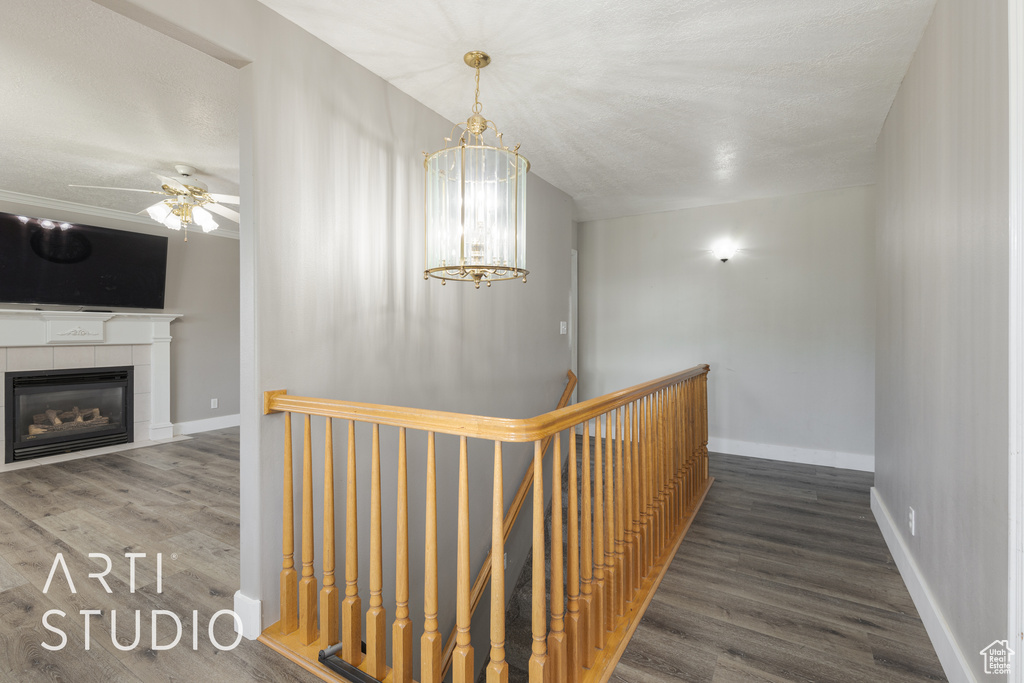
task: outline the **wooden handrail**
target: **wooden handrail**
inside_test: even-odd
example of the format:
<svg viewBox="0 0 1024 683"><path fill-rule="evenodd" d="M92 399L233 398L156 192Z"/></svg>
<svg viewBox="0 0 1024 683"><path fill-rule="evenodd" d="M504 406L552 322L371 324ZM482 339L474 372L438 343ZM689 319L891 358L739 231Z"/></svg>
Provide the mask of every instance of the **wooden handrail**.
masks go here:
<svg viewBox="0 0 1024 683"><path fill-rule="evenodd" d="M615 409L649 394L708 372L709 366L704 364L683 371L530 418L516 419L493 417L327 399L293 396L287 394L285 390L267 391L264 396L264 414L287 412L351 420L362 422L490 440L498 440L508 443L524 443L540 440Z"/></svg>
<svg viewBox="0 0 1024 683"><path fill-rule="evenodd" d="M577 382L572 372L557 409L530 419L506 419L290 396L282 390L264 393L265 413L284 412L284 511L282 517L281 619L263 632L259 639L324 679L323 664L347 676L357 668L377 681L412 683L413 672L409 590L408 428L426 435L426 513L424 519L423 616L420 683L440 683L450 655L453 683L469 683L475 671L470 631L472 615L490 578L492 589L488 683L508 683L509 665L505 660L504 549L515 521L531 490L533 545L530 683L597 683L608 679L710 485L707 469L707 365L703 365L572 406L565 406ZM445 653L437 626L438 565L435 432L459 436L456 634ZM468 464L470 437L494 441L491 550L473 586L469 586L470 504ZM396 491L394 616L388 644L383 596L381 426L397 427L397 473L392 483ZM366 655L359 652L361 602L358 589L358 544L355 421L370 426L369 607L365 613ZM348 420L345 595L339 610L335 573L334 484L334 441L331 420ZM324 417L323 586L318 602L313 549L313 464L310 416ZM533 460L507 513L503 517L502 444L532 442ZM291 413L303 415L301 501L293 500ZM553 526L548 546L545 539L543 458L552 439L555 445L550 484ZM561 487L561 455L570 457L568 489ZM562 553L562 504L565 497L568 545ZM545 568L545 548L551 547L550 603ZM301 537L302 577L298 580L296 543ZM569 431L568 453L562 453L562 431ZM295 527L295 510L301 510L301 533ZM391 668L386 663L387 645L391 644ZM575 432L582 426L581 454Z"/></svg>

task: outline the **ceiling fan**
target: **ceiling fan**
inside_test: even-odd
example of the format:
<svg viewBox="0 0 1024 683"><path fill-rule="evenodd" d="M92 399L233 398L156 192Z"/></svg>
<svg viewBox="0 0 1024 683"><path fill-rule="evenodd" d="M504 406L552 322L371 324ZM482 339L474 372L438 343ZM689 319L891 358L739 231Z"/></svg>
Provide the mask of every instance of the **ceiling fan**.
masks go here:
<svg viewBox="0 0 1024 683"><path fill-rule="evenodd" d="M192 224L200 226L204 232L209 233L219 227L210 211L237 223L240 219L239 212L222 205L227 204L238 205L240 201L238 196L210 193L205 183L194 178L196 168L183 164L177 164L174 168L181 177L177 179L154 173L162 184L160 190L106 187L83 185L70 185L74 187L140 192L161 195L166 197L139 213L146 213L154 220L173 230L185 230L185 241L187 241L187 227Z"/></svg>

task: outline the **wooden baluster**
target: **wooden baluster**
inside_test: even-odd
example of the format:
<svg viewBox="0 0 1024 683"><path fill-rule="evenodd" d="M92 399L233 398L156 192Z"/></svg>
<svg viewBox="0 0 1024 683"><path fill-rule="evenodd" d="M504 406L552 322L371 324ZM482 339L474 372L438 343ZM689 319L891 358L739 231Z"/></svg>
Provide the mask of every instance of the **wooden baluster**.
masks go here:
<svg viewBox="0 0 1024 683"><path fill-rule="evenodd" d="M637 404L637 422L639 426L637 433L637 444L640 450L640 568L640 579L645 579L650 568L650 511L647 507L650 503L650 483L647 476L650 462L650 445L648 441L649 431L647 427L647 396L642 396Z"/></svg>
<svg viewBox="0 0 1024 683"><path fill-rule="evenodd" d="M677 446L676 402L673 387L665 388L668 411L666 423L668 446L666 450L666 498L667 512L669 523L667 527L668 532L665 545L669 546L677 528L676 504L677 498L675 493L676 481L675 465Z"/></svg>
<svg viewBox="0 0 1024 683"><path fill-rule="evenodd" d="M633 508L632 516L634 552L634 573L637 590L642 585L645 569L643 558L641 507L643 502L642 485L642 468L640 447L641 443L639 427L640 423L640 402L636 401L631 404L632 426L631 433L632 455L633 466L632 470Z"/></svg>
<svg viewBox="0 0 1024 683"><path fill-rule="evenodd" d="M696 462L694 466L696 473L695 497L702 490L708 475L706 468L706 453L703 448L706 437L706 423L702 422L704 406L702 402L701 387L704 377L699 377L695 383L693 388L694 404L695 437L694 442Z"/></svg>
<svg viewBox="0 0 1024 683"><path fill-rule="evenodd" d="M615 538L614 463L613 420L610 413L605 413L605 439L606 443L605 452L605 531L606 539L605 543L606 591L605 618L605 627L609 632L615 629L615 618L618 613L618 596L621 592L620 579L620 573L616 571L615 556Z"/></svg>
<svg viewBox="0 0 1024 683"><path fill-rule="evenodd" d="M280 601L281 617L279 623L282 635L294 632L298 627L297 576L294 563L294 519L292 447L291 412L285 412L285 425L283 501L283 561L280 576Z"/></svg>
<svg viewBox="0 0 1024 683"><path fill-rule="evenodd" d="M661 425L663 443L662 454L662 512L664 521L662 543L662 552L664 553L668 546L672 528L670 505L670 488L671 484L669 472L670 468L671 432L670 434L671 424L669 396L667 389L661 389L662 411Z"/></svg>
<svg viewBox="0 0 1024 683"><path fill-rule="evenodd" d="M675 533L677 520L676 509L677 498L675 493L676 481L675 462L677 454L678 440L676 411L677 407L675 397L674 387L666 387L667 407L667 431L668 447L666 451L666 469L667 491L666 497L668 518L669 522L668 529L668 538L674 537Z"/></svg>
<svg viewBox="0 0 1024 683"><path fill-rule="evenodd" d="M470 609L470 558L469 541L470 527L469 510L467 437L462 436L460 440L460 460L458 506L457 580L457 625L456 646L452 659L453 683L472 683L474 668L473 662L474 654L471 644L470 627L471 614Z"/></svg>
<svg viewBox="0 0 1024 683"><path fill-rule="evenodd" d="M666 406L665 419L666 448L665 453L665 486L666 518L667 522L665 543L667 549L674 534L675 528L674 503L674 475L673 468L675 440L674 404L671 387L664 388Z"/></svg>
<svg viewBox="0 0 1024 683"><path fill-rule="evenodd" d="M593 619L594 609L594 587L592 581L593 564L592 537L592 498L591 453L589 430L589 420L583 423L583 435L581 459L582 469L582 515L580 526L582 537L580 551L581 555L580 644L581 659L585 667L590 668L593 664L596 654L595 632Z"/></svg>
<svg viewBox="0 0 1024 683"><path fill-rule="evenodd" d="M544 545L544 502L541 440L535 443L534 454L533 529L532 566L532 627L533 637L532 652L529 662L529 683L549 683L550 668L547 655L546 638L545 554Z"/></svg>
<svg viewBox="0 0 1024 683"><path fill-rule="evenodd" d="M361 663L363 655L361 650L362 636L362 611L358 585L358 537L356 451L355 442L355 422L350 420L348 426L346 517L346 591L341 610L342 618L342 659L351 664L357 666Z"/></svg>
<svg viewBox="0 0 1024 683"><path fill-rule="evenodd" d="M564 626L564 600L562 498L562 480L560 432L555 434L552 461L552 491L551 506L552 514L550 547L551 565L551 579L550 630L548 637L549 668L552 679L556 681L567 681L566 636Z"/></svg>
<svg viewBox="0 0 1024 683"><path fill-rule="evenodd" d="M679 404L676 384L667 389L670 409L669 414L669 429L670 447L668 451L669 503L671 537L674 537L681 517L678 506L680 499L678 491L679 483L678 472L678 458L681 451L681 440L679 414Z"/></svg>
<svg viewBox="0 0 1024 683"><path fill-rule="evenodd" d="M690 403L687 398L688 394L688 385L680 384L677 388L679 404L681 439L681 449L678 462L679 502L679 515L681 520L685 517L690 497L688 493L691 482L688 471L692 457L692 450L690 446L692 439L692 425L690 417Z"/></svg>
<svg viewBox="0 0 1024 683"><path fill-rule="evenodd" d="M317 626L317 581L314 575L314 538L313 515L312 458L310 416L306 414L304 423L303 473L302 558L303 562L302 577L299 582L299 616L300 640L305 645L311 644L318 637Z"/></svg>
<svg viewBox="0 0 1024 683"><path fill-rule="evenodd" d="M658 558L661 559L666 545L667 531L667 514L665 502L665 462L666 446L665 423L665 395L660 389L657 393L656 406L656 420L658 445L656 450L657 456L657 478L656 482L658 530L656 548Z"/></svg>
<svg viewBox="0 0 1024 683"><path fill-rule="evenodd" d="M686 382L680 385L679 390L681 405L681 415L683 436L682 441L682 450L680 466L680 488L681 492L680 511L680 518L684 517L688 511L692 495L693 477L692 469L694 432L693 433L691 382Z"/></svg>
<svg viewBox="0 0 1024 683"><path fill-rule="evenodd" d="M577 441L574 428L570 432L568 484L569 493L568 508L567 568L568 574L568 604L566 624L567 646L566 656L567 668L567 682L578 683L584 665L582 648L583 640L580 595L579 558L580 551L579 544L579 485L577 469Z"/></svg>
<svg viewBox="0 0 1024 683"><path fill-rule="evenodd" d="M684 507L684 514L689 512L694 502L697 491L697 482L699 478L696 467L698 460L696 448L697 440L696 405L694 390L695 382L688 380L684 387L684 392L687 410L687 432L688 436L687 445L687 464L686 475L684 479L687 489L686 499Z"/></svg>
<svg viewBox="0 0 1024 683"><path fill-rule="evenodd" d="M326 648L339 642L339 632L338 591L335 580L335 515L332 419L327 417L325 431L324 495L323 550L323 586L320 592L320 601L319 605L321 648Z"/></svg>
<svg viewBox="0 0 1024 683"><path fill-rule="evenodd" d="M502 446L500 441L494 441L494 463L492 505L491 589L491 612L490 629L491 643L490 658L486 671L486 683L508 683L508 665L506 660L505 643L505 592L503 518L503 479Z"/></svg>
<svg viewBox="0 0 1024 683"><path fill-rule="evenodd" d="M680 521L685 516L690 496L689 488L691 483L689 469L692 458L692 427L690 416L689 386L687 382L676 386L679 406L680 442L677 469L677 476L679 495L679 515Z"/></svg>
<svg viewBox="0 0 1024 683"><path fill-rule="evenodd" d="M625 539L624 535L625 523L625 503L626 497L623 485L624 481L623 462L623 440L622 436L623 420L623 409L615 409L610 417L610 422L613 418L615 422L615 488L614 543L615 553L614 560L617 579L616 594L616 616L624 616L626 600L629 589L629 579L626 572Z"/></svg>
<svg viewBox="0 0 1024 683"><path fill-rule="evenodd" d="M631 602L638 584L634 561L635 555L632 514L634 493L632 473L633 469L633 463L631 421L631 404L622 407L622 418L623 426L620 437L620 446L622 450L624 485L620 490L623 495L624 514L622 523L623 529L625 561L624 578L624 587L626 599Z"/></svg>
<svg viewBox="0 0 1024 683"><path fill-rule="evenodd" d="M660 543L662 518L659 511L660 483L660 451L661 447L658 392L651 394L651 485L652 507L652 551L655 562L660 561Z"/></svg>
<svg viewBox="0 0 1024 683"><path fill-rule="evenodd" d="M382 598L382 536L380 451L379 424L372 425L371 483L370 502L371 525L370 552L370 575L369 579L370 597L369 609L366 614L366 672L374 678L383 679L386 673L386 616Z"/></svg>
<svg viewBox="0 0 1024 683"><path fill-rule="evenodd" d="M424 616L424 633L421 639L421 683L441 683L443 639L438 629L438 591L436 474L435 437L434 432L428 432L427 453L426 508L425 533Z"/></svg>
<svg viewBox="0 0 1024 683"><path fill-rule="evenodd" d="M646 578L651 566L650 537L650 430L647 418L648 396L643 396L640 400L640 431L636 433L640 441L640 548L641 566L643 566L643 577Z"/></svg>
<svg viewBox="0 0 1024 683"><path fill-rule="evenodd" d="M679 512L681 517L685 516L690 507L690 502L693 496L693 446L694 438L693 425L693 399L692 392L693 384L687 380L679 388L682 404L683 436L683 448L682 461L680 465L680 485L682 492L682 499Z"/></svg>
<svg viewBox="0 0 1024 683"><path fill-rule="evenodd" d="M395 618L392 628L392 682L397 683L410 683L413 678L413 664L412 657L413 635L408 605L409 598L408 517L407 456L405 428L399 428L399 453L397 478L396 543L396 553Z"/></svg>
<svg viewBox="0 0 1024 683"><path fill-rule="evenodd" d="M698 394L699 412L698 419L700 431L700 445L702 465L702 487L709 477L708 466L708 428L707 379L706 371L701 377L697 389Z"/></svg>
<svg viewBox="0 0 1024 683"><path fill-rule="evenodd" d="M606 643L606 621L605 614L608 609L605 579L605 557L604 544L605 540L604 525L605 520L604 509L604 496L601 421L598 416L595 420L594 450L593 517L594 530L593 553L593 643L596 648L603 650Z"/></svg>
<svg viewBox="0 0 1024 683"><path fill-rule="evenodd" d="M653 436L652 415L653 395L644 396L643 419L644 423L642 428L643 434L644 496L644 514L643 541L645 556L645 577L653 568L656 557L654 551L654 538L655 524L653 503L654 499L653 476L654 445Z"/></svg>

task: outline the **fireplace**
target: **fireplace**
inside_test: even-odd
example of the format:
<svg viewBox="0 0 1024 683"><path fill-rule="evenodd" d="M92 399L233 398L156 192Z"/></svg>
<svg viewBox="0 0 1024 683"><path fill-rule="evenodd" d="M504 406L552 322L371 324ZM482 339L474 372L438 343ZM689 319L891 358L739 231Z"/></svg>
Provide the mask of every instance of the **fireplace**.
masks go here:
<svg viewBox="0 0 1024 683"><path fill-rule="evenodd" d="M66 370L49 370L5 373L5 462L10 463L40 457L125 443L133 442L133 366Z"/></svg>

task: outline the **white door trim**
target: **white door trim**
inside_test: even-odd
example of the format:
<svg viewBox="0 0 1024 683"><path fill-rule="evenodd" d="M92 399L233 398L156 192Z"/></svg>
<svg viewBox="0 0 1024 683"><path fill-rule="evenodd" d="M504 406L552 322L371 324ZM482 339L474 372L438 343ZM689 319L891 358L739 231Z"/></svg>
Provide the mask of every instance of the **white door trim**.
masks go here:
<svg viewBox="0 0 1024 683"><path fill-rule="evenodd" d="M578 280L578 252L575 248L571 251L570 292L570 319L569 323L570 365L572 372L579 377L578 358L578 309L579 303ZM571 396L571 403L576 403L578 399L578 386Z"/></svg>
<svg viewBox="0 0 1024 683"><path fill-rule="evenodd" d="M1008 637L1016 654L1007 682L1024 683L1024 545L1024 464L1021 457L1024 452L1024 0L1008 0L1009 110L1009 271L1010 282L1009 303L1009 470L1009 580L1007 600L1008 622Z"/></svg>

